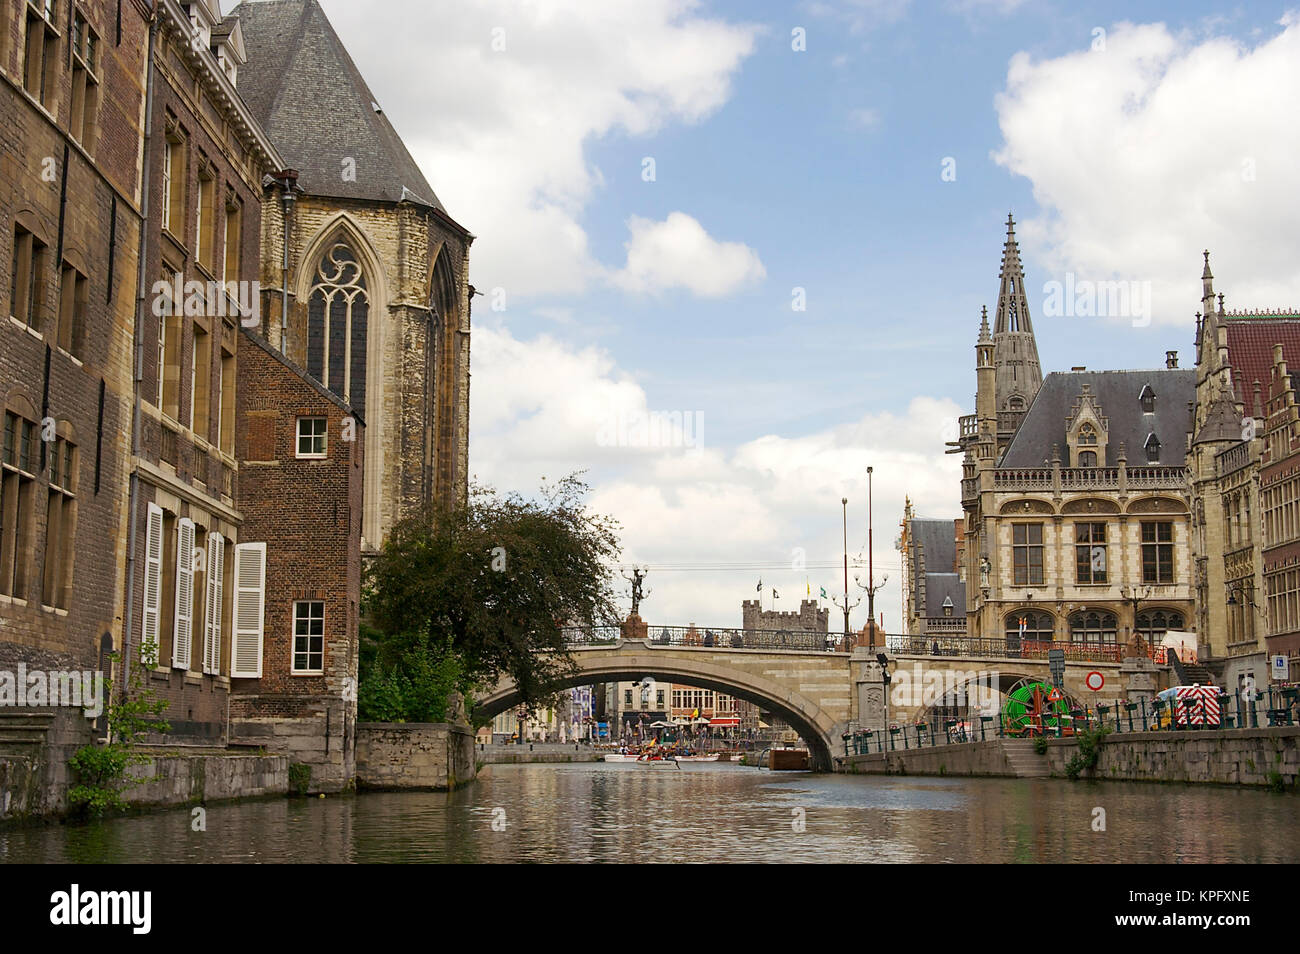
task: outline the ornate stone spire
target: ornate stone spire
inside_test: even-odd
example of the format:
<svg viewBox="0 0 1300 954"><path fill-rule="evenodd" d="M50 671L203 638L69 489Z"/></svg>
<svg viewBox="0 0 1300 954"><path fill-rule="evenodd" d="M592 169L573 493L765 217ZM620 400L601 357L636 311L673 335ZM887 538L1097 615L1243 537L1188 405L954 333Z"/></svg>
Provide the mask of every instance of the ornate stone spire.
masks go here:
<svg viewBox="0 0 1300 954"><path fill-rule="evenodd" d="M1014 230L1014 217L1009 213L1007 221L1007 234L1002 257L999 295L993 330L994 362L996 369L996 405L998 410L1024 410L1029 406L1042 383L1042 375L1026 292L1024 275Z"/></svg>

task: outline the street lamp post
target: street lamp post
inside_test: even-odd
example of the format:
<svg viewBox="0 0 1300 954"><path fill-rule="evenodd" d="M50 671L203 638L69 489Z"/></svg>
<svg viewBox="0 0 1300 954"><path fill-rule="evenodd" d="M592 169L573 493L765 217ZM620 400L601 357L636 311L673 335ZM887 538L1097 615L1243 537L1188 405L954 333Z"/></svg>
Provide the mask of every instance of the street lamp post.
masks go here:
<svg viewBox="0 0 1300 954"><path fill-rule="evenodd" d="M884 586L888 579L887 574L879 585L875 582L873 570L873 507L872 480L873 468L868 465L867 470L869 494L868 547L868 583L864 586L855 578L857 585L867 593L869 609L871 647L875 648L877 627L874 611L874 598L876 591Z"/></svg>
<svg viewBox="0 0 1300 954"><path fill-rule="evenodd" d="M832 602L843 609L844 617L844 631L843 636L846 651L852 651L850 631L850 610L859 604L860 600L850 604L848 597L848 569L847 546L847 498L842 498L843 520L844 560L843 566L844 570L844 602L842 606L832 598Z"/></svg>
<svg viewBox="0 0 1300 954"><path fill-rule="evenodd" d="M1124 600L1132 604L1133 620L1133 627L1132 631L1134 639L1137 640L1141 638L1138 627L1138 609L1141 601L1149 599L1153 592L1153 588L1148 585L1140 590L1135 586L1126 586L1121 589L1121 595Z"/></svg>

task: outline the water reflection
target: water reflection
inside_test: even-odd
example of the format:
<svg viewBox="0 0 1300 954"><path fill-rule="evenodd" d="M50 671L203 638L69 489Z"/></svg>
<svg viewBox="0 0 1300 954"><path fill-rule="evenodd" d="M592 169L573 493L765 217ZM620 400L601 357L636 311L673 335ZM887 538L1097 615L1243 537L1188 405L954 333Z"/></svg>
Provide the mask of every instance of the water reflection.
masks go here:
<svg viewBox="0 0 1300 954"><path fill-rule="evenodd" d="M773 773L723 764L702 764L667 770L633 765L495 765L473 786L453 793L372 794L353 798L279 799L208 807L206 832L194 832L189 809L83 826L57 826L0 832L0 862L390 862L645 861L1026 862L1294 862L1300 859L1300 823L1291 797L1231 788L1003 779L883 778ZM1105 809L1106 831L1093 831L1094 808Z"/></svg>

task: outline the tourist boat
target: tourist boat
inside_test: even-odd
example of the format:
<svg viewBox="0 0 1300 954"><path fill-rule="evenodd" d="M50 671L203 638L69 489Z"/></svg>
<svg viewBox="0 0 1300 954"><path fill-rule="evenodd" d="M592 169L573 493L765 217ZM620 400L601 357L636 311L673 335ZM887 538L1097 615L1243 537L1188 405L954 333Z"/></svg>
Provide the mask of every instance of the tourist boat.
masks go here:
<svg viewBox="0 0 1300 954"><path fill-rule="evenodd" d="M704 755L676 756L675 759L678 762L714 762L719 760L719 753Z"/></svg>
<svg viewBox="0 0 1300 954"><path fill-rule="evenodd" d="M604 756L604 761L608 762L629 763L634 763L638 761L639 756L635 754L631 754L609 753Z"/></svg>
<svg viewBox="0 0 1300 954"><path fill-rule="evenodd" d="M659 756L651 756L643 755L636 760L638 765L645 765L653 767L677 767L677 763L673 757Z"/></svg>

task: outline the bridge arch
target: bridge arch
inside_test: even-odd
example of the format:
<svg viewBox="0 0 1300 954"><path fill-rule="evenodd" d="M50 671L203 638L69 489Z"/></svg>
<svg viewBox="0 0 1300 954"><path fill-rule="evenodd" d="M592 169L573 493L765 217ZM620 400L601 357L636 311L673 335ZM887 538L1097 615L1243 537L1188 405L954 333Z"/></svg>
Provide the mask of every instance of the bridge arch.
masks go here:
<svg viewBox="0 0 1300 954"><path fill-rule="evenodd" d="M685 684L728 694L779 714L808 743L813 769L827 772L832 768L831 753L839 724L817 703L769 678L735 667L724 666L705 658L707 651L683 649L673 651L644 649L634 643L630 650L626 647L572 650L577 669L554 684L555 690L596 683L640 680L647 676L666 682ZM493 689L476 700L476 713L489 718L520 704L519 693L512 680L504 679Z"/></svg>

